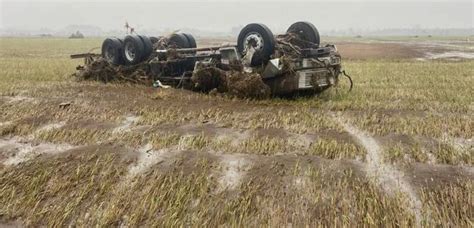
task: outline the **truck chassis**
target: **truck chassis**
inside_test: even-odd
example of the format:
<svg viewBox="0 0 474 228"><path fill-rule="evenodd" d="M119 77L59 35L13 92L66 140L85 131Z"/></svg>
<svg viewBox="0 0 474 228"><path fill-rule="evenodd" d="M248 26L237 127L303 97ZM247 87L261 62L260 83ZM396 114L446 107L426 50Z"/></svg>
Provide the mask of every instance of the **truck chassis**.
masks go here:
<svg viewBox="0 0 474 228"><path fill-rule="evenodd" d="M139 79L144 81L153 82L155 86L167 85L177 87L181 87L208 92L219 88L219 83L212 83L207 85L195 75L205 70L209 77L222 78L229 74L237 72L241 75L252 74L257 74L263 83L268 87L271 94L276 95L292 94L296 92L320 92L338 83L341 73L347 76L341 66L341 57L335 45L321 45L319 33L313 24L306 22L296 22L290 26L285 34L274 36L268 27L262 24L249 24L242 29L237 40L237 45L225 45L213 47L198 48L195 39L191 34L183 33L175 33L166 37L151 37L135 34L131 34L122 39L114 37L105 39L102 45L102 51L101 55L89 53L72 55L71 58L85 58L85 66L78 67L79 72L87 69L97 61L105 61L111 69L128 71L131 76L138 69L143 71ZM226 80L219 79L221 84Z"/></svg>

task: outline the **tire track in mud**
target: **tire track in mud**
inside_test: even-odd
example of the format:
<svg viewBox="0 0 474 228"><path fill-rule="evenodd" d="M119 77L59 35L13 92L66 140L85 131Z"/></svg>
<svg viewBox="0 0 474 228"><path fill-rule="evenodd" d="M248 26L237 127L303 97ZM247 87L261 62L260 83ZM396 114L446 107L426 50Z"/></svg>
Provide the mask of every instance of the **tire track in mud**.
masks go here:
<svg viewBox="0 0 474 228"><path fill-rule="evenodd" d="M345 131L352 135L365 149L367 153L366 158L366 164L365 168L368 176L376 181L384 191L390 195L400 192L405 194L408 197L410 205L409 209L415 216L415 220L417 227L420 227L420 223L422 218L422 203L416 192L408 181L404 177L404 173L391 165L384 162L383 159L383 151L378 142L372 137L365 132L350 124L342 115L338 115L331 113L335 121L343 127Z"/></svg>

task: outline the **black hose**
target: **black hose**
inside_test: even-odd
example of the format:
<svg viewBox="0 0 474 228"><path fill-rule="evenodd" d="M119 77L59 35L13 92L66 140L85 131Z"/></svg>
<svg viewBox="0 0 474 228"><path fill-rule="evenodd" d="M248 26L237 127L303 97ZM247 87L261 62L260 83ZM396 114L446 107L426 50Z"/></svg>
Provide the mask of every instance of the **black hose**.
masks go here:
<svg viewBox="0 0 474 228"><path fill-rule="evenodd" d="M349 79L350 83L350 87L349 92L352 90L353 86L353 82L351 77L347 74L346 73L344 69L342 72L344 75L345 76Z"/></svg>

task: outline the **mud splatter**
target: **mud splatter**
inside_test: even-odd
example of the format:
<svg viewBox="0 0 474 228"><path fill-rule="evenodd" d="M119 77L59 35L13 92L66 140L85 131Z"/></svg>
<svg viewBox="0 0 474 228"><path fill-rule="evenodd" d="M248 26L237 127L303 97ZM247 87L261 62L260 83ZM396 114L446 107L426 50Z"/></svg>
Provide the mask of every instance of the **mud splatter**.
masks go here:
<svg viewBox="0 0 474 228"><path fill-rule="evenodd" d="M9 125L13 122L11 121L8 121L4 122L0 122L0 127Z"/></svg>
<svg viewBox="0 0 474 228"><path fill-rule="evenodd" d="M129 166L128 173L126 179L129 179L143 173L153 166L173 157L177 153L171 148L166 148L158 150L153 150L152 144L147 144L142 147L138 149L138 157L136 163Z"/></svg>
<svg viewBox="0 0 474 228"><path fill-rule="evenodd" d="M8 103L12 103L29 102L34 102L36 99L32 97L23 96L17 95L19 96L4 96L4 99L5 97Z"/></svg>
<svg viewBox="0 0 474 228"><path fill-rule="evenodd" d="M249 138L250 138L250 134L251 135L249 131L239 131L234 129L224 128L216 128L216 135L218 140L230 140L231 145L233 146L237 146L244 141Z"/></svg>
<svg viewBox="0 0 474 228"><path fill-rule="evenodd" d="M52 130L61 128L66 125L66 122L64 121L56 123L51 123L43 126L34 132L37 133L38 133Z"/></svg>
<svg viewBox="0 0 474 228"><path fill-rule="evenodd" d="M460 152L464 152L473 151L474 149L474 139L470 139L458 138L452 137L447 134L444 134L441 139L441 141L445 142L455 149L456 150Z"/></svg>
<svg viewBox="0 0 474 228"><path fill-rule="evenodd" d="M9 139L0 139L0 150L3 154L9 157L2 163L6 166L13 166L29 160L34 158L39 155L44 154L55 154L64 152L75 148L74 146L67 144L40 143L34 143L29 140L18 137L14 137Z"/></svg>
<svg viewBox="0 0 474 228"><path fill-rule="evenodd" d="M123 121L121 125L113 129L113 133L115 134L120 133L127 132L131 131L132 125L138 121L139 119L139 117L135 116L126 116L124 121Z"/></svg>
<svg viewBox="0 0 474 228"><path fill-rule="evenodd" d="M221 192L225 190L231 191L236 189L240 184L242 179L246 173L252 166L251 162L247 159L246 159L245 155L234 154L230 155L223 155L219 158L221 158L221 162L222 174L218 181L219 185L218 192Z"/></svg>
<svg viewBox="0 0 474 228"><path fill-rule="evenodd" d="M294 142L295 144L304 148L309 148L315 141L314 136L307 134L302 134L290 133L289 141Z"/></svg>

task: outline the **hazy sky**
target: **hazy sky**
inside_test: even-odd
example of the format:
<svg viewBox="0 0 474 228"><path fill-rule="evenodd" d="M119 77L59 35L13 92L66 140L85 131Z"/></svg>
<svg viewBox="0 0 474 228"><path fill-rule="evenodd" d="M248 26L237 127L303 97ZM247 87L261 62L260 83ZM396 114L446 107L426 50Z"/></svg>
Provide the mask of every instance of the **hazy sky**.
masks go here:
<svg viewBox="0 0 474 228"><path fill-rule="evenodd" d="M71 24L90 25L95 25L107 30L112 29L123 29L124 22L128 21L138 29L143 28L153 28L157 29L172 28L197 28L203 30L229 32L232 26L243 25L253 22L261 22L276 30L282 30L295 21L304 20L311 21L319 28L324 30L353 28L360 29L405 28L412 28L417 26L425 28L473 28L473 14L474 10L472 1L460 0L443 1L417 0L412 1L404 0L395 1L391 0L368 1L364 0L328 1L250 1L243 0L237 1L175 1L146 1L120 0L116 1L106 0L71 0L0 0L1 15L0 28L33 29L46 28L59 29Z"/></svg>

